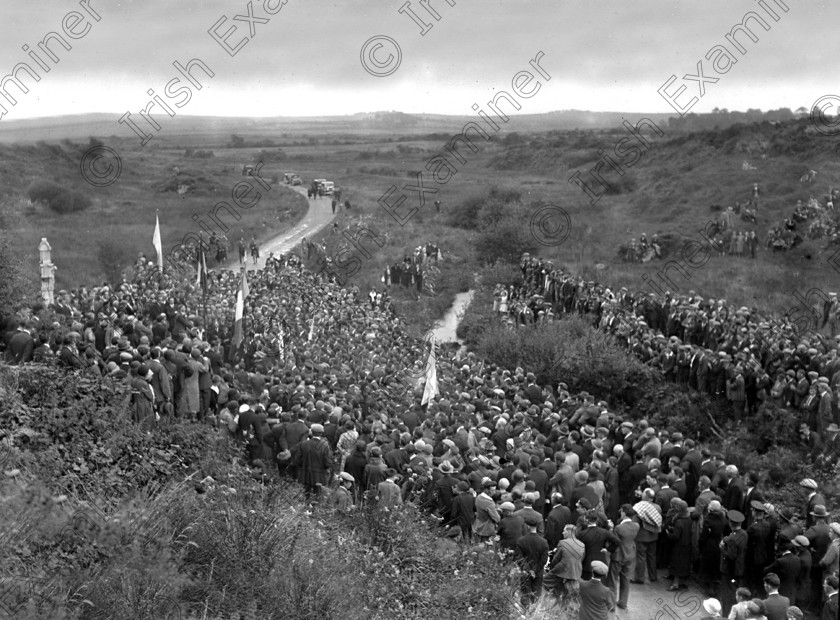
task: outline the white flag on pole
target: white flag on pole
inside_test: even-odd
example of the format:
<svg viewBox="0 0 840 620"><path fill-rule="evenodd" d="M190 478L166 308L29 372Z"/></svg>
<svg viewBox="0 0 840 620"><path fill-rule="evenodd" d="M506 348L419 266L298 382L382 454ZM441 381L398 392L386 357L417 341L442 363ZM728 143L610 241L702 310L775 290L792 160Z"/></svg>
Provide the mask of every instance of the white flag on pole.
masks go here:
<svg viewBox="0 0 840 620"><path fill-rule="evenodd" d="M156 224L154 233L153 238L153 244L155 248L157 255L157 262L158 268L161 272L163 269L163 261L162 244L159 219L156 213Z"/></svg>
<svg viewBox="0 0 840 620"><path fill-rule="evenodd" d="M425 375L426 379L421 405L425 405L439 394L439 389L436 371L436 347L434 334L432 334L430 342L430 348Z"/></svg>

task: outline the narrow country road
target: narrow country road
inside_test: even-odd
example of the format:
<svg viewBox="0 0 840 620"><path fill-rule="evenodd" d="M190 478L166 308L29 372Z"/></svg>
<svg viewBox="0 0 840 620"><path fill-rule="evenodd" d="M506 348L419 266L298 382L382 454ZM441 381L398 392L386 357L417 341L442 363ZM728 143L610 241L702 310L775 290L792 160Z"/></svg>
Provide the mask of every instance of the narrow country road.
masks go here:
<svg viewBox="0 0 840 620"><path fill-rule="evenodd" d="M250 259L250 250L246 251L247 266L248 270L260 269L265 266L265 262L271 252L276 256L287 253L297 245L305 237L311 237L331 222L334 217L331 211L331 197L326 197L308 199L309 208L303 219L290 230L278 234L262 244L259 249L260 257L256 264ZM231 269L238 269L238 249L235 243L231 249L231 259L225 267ZM306 188L302 186L290 187L306 197Z"/></svg>

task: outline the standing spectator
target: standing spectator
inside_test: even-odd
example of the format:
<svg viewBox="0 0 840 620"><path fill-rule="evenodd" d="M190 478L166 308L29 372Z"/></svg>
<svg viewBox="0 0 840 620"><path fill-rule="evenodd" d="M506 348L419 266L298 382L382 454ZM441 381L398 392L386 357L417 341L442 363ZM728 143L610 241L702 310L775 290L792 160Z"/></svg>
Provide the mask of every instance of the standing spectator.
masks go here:
<svg viewBox="0 0 840 620"><path fill-rule="evenodd" d="M132 409L131 413L131 417L134 422L140 425L143 430L148 430L154 425L155 419L154 403L155 397L150 382L152 378L152 373L146 364L142 364L137 368L136 375L133 370L130 379Z"/></svg>
<svg viewBox="0 0 840 620"><path fill-rule="evenodd" d="M553 506L545 521L545 536L550 548L555 548L562 539L565 526L572 522L572 517L570 509L566 506L562 495L558 493L554 493L551 497L551 501Z"/></svg>
<svg viewBox="0 0 840 620"><path fill-rule="evenodd" d="M669 568L674 577L674 582L667 590L674 591L686 588L691 569L691 519L689 515L687 502L675 496L670 503L673 513L667 521L666 534L672 543L670 551L670 559Z"/></svg>
<svg viewBox="0 0 840 620"><path fill-rule="evenodd" d="M744 518L743 514L736 510L729 510L727 514L729 525L730 533L722 539L720 544L721 552L721 588L723 611L727 615L735 600L735 590L742 585L746 564L747 535L741 528Z"/></svg>
<svg viewBox="0 0 840 620"><path fill-rule="evenodd" d="M571 524L567 524L563 530L563 537L557 545L551 561L549 574L545 578L545 586L556 598L558 604L568 606L572 601L577 602L579 589L579 583L582 573L582 561L585 551L585 545L577 539L577 528Z"/></svg>
<svg viewBox="0 0 840 620"><path fill-rule="evenodd" d="M631 567L636 558L636 545L635 540L640 528L639 524L633 520L635 512L630 504L623 504L619 510L620 520L614 529L614 534L618 537L619 542L612 556L609 568L608 587L614 592L618 588L618 597L617 606L621 609L627 609L629 594L629 583Z"/></svg>
<svg viewBox="0 0 840 620"><path fill-rule="evenodd" d="M779 584L778 589L781 595L787 597L791 604L794 605L799 601L797 597L798 584L801 568L801 563L799 557L792 552L792 543L786 539L780 539L779 544L781 555L764 570L765 574L774 573L779 579Z"/></svg>
<svg viewBox="0 0 840 620"><path fill-rule="evenodd" d="M830 535L831 529L827 523L828 515L825 505L817 504L810 514L814 520L814 524L806 530L804 536L808 539L812 553L811 581L812 587L812 602L815 606L819 603L822 592L822 588L824 573L823 567L820 563L827 552L830 544Z"/></svg>
<svg viewBox="0 0 840 620"><path fill-rule="evenodd" d="M244 265L246 262L246 245L244 237L240 237L238 244L239 260L240 265Z"/></svg>
<svg viewBox="0 0 840 620"><path fill-rule="evenodd" d="M339 485L334 493L333 500L336 510L344 514L346 514L354 508L354 495L351 489L355 481L354 477L348 473L343 471L339 473Z"/></svg>
<svg viewBox="0 0 840 620"><path fill-rule="evenodd" d="M399 475L397 471L392 468L388 468L385 473L386 479L378 484L377 489L376 502L376 506L380 508L386 508L398 506L402 504L401 488L395 483Z"/></svg>
<svg viewBox="0 0 840 620"><path fill-rule="evenodd" d="M250 251L253 263L253 264L257 265L259 258L259 247L255 235L250 242Z"/></svg>
<svg viewBox="0 0 840 620"><path fill-rule="evenodd" d="M657 564L656 560L657 542L662 526L662 519L661 508L652 502L654 495L653 489L644 489L642 500L633 506L640 529L636 539L637 555L636 553L635 579L630 583L639 584L645 584L645 569L651 582L657 582Z"/></svg>
<svg viewBox="0 0 840 620"><path fill-rule="evenodd" d="M496 487L495 482L489 479L482 481L482 492L476 497L475 506L474 535L480 543L489 539L496 534L497 526L502 519L491 496L492 491ZM520 530L524 527L524 523L521 523ZM512 541L514 546L516 541ZM512 515L513 510L509 511Z"/></svg>
<svg viewBox="0 0 840 620"><path fill-rule="evenodd" d="M838 617L838 577L835 575L829 575L824 582L823 589L825 596L825 601L822 608L820 620L836 620Z"/></svg>
<svg viewBox="0 0 840 620"><path fill-rule="evenodd" d="M452 501L452 521L460 527L462 538L468 542L472 543L473 525L476 519L475 508L475 498L471 490L470 484L466 481L459 481L458 486L459 493Z"/></svg>
<svg viewBox="0 0 840 620"><path fill-rule="evenodd" d="M708 615L701 617L700 620L718 620L722 618L721 613L721 603L715 598L711 598L703 601L702 604L703 609Z"/></svg>
<svg viewBox="0 0 840 620"><path fill-rule="evenodd" d="M823 557L819 562L822 567L826 575L832 574L837 576L839 571L838 564L840 560L840 523L834 522L830 524L830 544Z"/></svg>
<svg viewBox="0 0 840 620"><path fill-rule="evenodd" d="M778 576L771 572L764 576L763 584L768 596L764 601L767 620L786 620L787 616L787 611L790 606L790 599L779 594L779 588L780 580Z"/></svg>
<svg viewBox="0 0 840 620"><path fill-rule="evenodd" d="M313 424L310 429L312 437L302 442L294 459L294 464L297 470L298 482L304 486L307 499L320 493L323 488L328 486L330 481L334 464L332 454L327 441L324 437L324 427L319 424Z"/></svg>
<svg viewBox="0 0 840 620"><path fill-rule="evenodd" d="M527 514L524 519L529 532L520 537L516 544L518 565L522 573L520 582L524 605L534 602L542 592L544 569L548 559L549 547L545 539L537 533L537 527L541 521L536 514Z"/></svg>
<svg viewBox="0 0 840 620"><path fill-rule="evenodd" d="M580 612L577 620L609 620L615 610L616 602L614 593L602 583L608 572L608 567L603 562L595 561L591 567L593 576L591 580L580 581Z"/></svg>

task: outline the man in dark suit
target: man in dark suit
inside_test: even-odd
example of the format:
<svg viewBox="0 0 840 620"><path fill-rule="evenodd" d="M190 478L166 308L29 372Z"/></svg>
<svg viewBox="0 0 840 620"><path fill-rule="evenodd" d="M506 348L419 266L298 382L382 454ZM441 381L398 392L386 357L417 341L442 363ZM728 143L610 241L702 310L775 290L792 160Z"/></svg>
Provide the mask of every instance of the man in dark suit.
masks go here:
<svg viewBox="0 0 840 620"><path fill-rule="evenodd" d="M759 481L759 476L757 472L753 471L748 473L746 480L746 494L745 492L743 507L741 511L745 516L745 523L747 527L752 523L753 515L752 502L756 501L763 504L764 500L762 492L758 487Z"/></svg>
<svg viewBox="0 0 840 620"><path fill-rule="evenodd" d="M332 454L327 441L323 438L324 430L321 424L313 424L311 428L312 438L301 442L299 451L293 457L298 476L298 482L304 486L307 498L319 493L322 488L328 487L331 477L334 464Z"/></svg>
<svg viewBox="0 0 840 620"><path fill-rule="evenodd" d="M808 528L814 524L815 520L811 513L816 505L820 505L827 506L826 502L824 498L818 491L818 485L813 479L807 478L800 481L800 487L806 499L802 516L805 522L805 527Z"/></svg>
<svg viewBox="0 0 840 620"><path fill-rule="evenodd" d="M801 563L799 557L792 552L792 546L789 540L780 540L780 547L782 554L771 564L764 570L765 574L772 573L778 577L779 581L778 591L783 596L787 597L792 605L796 605L797 591L797 582L801 569Z"/></svg>
<svg viewBox="0 0 840 620"><path fill-rule="evenodd" d="M525 517L525 523L528 529L528 533L518 539L516 543L517 561L522 572L520 584L523 597L523 604L532 602L538 598L542 590L544 569L548 559L549 547L545 539L537 533L537 527L540 522L539 515L528 513Z"/></svg>
<svg viewBox="0 0 840 620"><path fill-rule="evenodd" d="M593 579L581 581L579 586L580 606L579 620L601 620L611 617L615 610L616 602L614 593L602 583L608 572L608 567L602 561L594 561L591 567Z"/></svg>
<svg viewBox="0 0 840 620"><path fill-rule="evenodd" d="M461 480L458 484L458 494L452 501L452 507L451 512L453 524L458 525L461 530L462 538L468 542L472 542L472 528L475 521L475 498L471 492L469 483Z"/></svg>
<svg viewBox="0 0 840 620"><path fill-rule="evenodd" d="M767 573L764 578L764 587L769 596L764 600L767 620L787 620L787 611L790 606L790 600L786 597L779 595L779 589L780 579L775 573Z"/></svg>
<svg viewBox="0 0 840 620"><path fill-rule="evenodd" d="M636 556L636 548L635 539L641 526L631 518L636 514L630 504L624 504L620 509L620 522L615 526L613 533L618 537L619 542L612 556L609 568L609 573L606 585L614 592L618 587L618 600L617 604L620 609L627 609L629 594L630 571Z"/></svg>
<svg viewBox="0 0 840 620"><path fill-rule="evenodd" d="M570 509L565 505L565 501L562 495L558 493L554 493L551 498L552 508L545 520L545 537L551 549L554 549L563 537L563 531L566 525L572 523L572 515Z"/></svg>
<svg viewBox="0 0 840 620"><path fill-rule="evenodd" d="M609 556L602 553L609 545L612 549L620 544L619 538L612 532L597 525L597 515L595 510L589 510L584 517L585 523L585 527L578 533L578 538L585 546L585 551L582 563L582 577L585 579L591 578L592 574L591 566L593 561L599 560L602 561L609 560Z"/></svg>
<svg viewBox="0 0 840 620"><path fill-rule="evenodd" d="M6 362L12 365L17 365L26 363L31 361L33 357L35 346L35 341L28 329L21 324L9 340L6 352Z"/></svg>
<svg viewBox="0 0 840 620"><path fill-rule="evenodd" d="M728 481L727 487L722 498L722 504L728 510L733 510L740 511L743 507L746 490L746 486L735 465L726 465L725 474Z"/></svg>

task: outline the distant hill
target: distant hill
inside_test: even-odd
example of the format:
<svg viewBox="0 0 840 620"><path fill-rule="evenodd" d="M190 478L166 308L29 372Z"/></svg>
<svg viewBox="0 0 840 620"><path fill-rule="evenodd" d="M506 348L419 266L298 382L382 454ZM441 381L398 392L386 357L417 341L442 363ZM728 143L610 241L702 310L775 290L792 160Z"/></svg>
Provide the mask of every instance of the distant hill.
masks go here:
<svg viewBox="0 0 840 620"><path fill-rule="evenodd" d="M183 137L194 133L227 135L237 133L247 137L265 137L275 133L299 134L350 133L358 132L420 134L439 132L457 132L467 122L476 120L476 115L454 116L430 114L411 114L395 111L378 111L342 116L285 117L252 118L246 117L209 117L180 115L162 120L163 129L161 135L167 138ZM0 143L51 141L65 139L76 140L93 136L103 139L113 136L130 137L132 132L118 123L121 114L97 113L0 122ZM564 110L540 114L527 114L512 116L499 133L586 129L607 129L620 127L623 119L649 118L658 124L668 123L673 114L650 114L572 110ZM681 129L722 128L737 122L760 120L785 120L794 116L789 110L763 113L757 110L750 113L732 112L698 115L690 114L683 118L670 120L679 123Z"/></svg>

